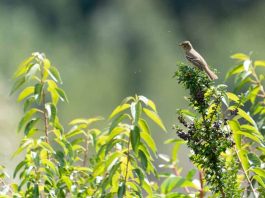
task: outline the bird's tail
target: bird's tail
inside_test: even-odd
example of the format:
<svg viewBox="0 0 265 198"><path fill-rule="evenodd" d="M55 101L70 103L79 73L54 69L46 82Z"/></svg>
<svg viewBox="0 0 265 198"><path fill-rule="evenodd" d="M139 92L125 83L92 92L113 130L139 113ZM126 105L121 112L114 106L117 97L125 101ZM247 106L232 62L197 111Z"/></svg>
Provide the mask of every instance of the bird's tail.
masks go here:
<svg viewBox="0 0 265 198"><path fill-rule="evenodd" d="M205 71L211 80L215 80L218 79L218 76L212 71L207 67L206 66Z"/></svg>

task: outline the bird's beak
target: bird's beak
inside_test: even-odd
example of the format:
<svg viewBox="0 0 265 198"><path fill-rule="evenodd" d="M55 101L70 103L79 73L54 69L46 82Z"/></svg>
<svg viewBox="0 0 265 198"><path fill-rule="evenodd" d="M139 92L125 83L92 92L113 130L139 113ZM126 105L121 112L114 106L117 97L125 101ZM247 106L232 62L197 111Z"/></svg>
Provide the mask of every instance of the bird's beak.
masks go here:
<svg viewBox="0 0 265 198"><path fill-rule="evenodd" d="M181 46L184 44L182 43L177 44L180 46Z"/></svg>

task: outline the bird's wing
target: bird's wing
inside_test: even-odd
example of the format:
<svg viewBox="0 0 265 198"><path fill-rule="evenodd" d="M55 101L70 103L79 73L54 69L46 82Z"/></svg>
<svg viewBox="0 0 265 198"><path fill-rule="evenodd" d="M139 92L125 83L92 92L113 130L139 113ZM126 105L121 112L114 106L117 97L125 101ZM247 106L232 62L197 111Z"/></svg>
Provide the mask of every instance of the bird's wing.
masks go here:
<svg viewBox="0 0 265 198"><path fill-rule="evenodd" d="M207 65L206 61L203 58L198 52L193 49L191 50L190 51L186 53L186 58L192 63L200 69L202 69Z"/></svg>
<svg viewBox="0 0 265 198"><path fill-rule="evenodd" d="M193 56L186 55L186 57L189 61L200 69L204 69L202 67L203 63L200 59Z"/></svg>

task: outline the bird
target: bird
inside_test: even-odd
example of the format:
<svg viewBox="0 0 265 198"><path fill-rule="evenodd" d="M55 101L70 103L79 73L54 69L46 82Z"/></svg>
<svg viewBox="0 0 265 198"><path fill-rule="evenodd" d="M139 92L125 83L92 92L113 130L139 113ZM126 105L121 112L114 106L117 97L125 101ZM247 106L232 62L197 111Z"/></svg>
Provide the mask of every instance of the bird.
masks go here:
<svg viewBox="0 0 265 198"><path fill-rule="evenodd" d="M219 78L218 77L213 71L211 71L207 63L203 57L195 50L190 42L191 41L184 41L179 44L185 51L186 57L188 61L189 61L196 67L201 70L205 71L208 76L211 80L215 80Z"/></svg>

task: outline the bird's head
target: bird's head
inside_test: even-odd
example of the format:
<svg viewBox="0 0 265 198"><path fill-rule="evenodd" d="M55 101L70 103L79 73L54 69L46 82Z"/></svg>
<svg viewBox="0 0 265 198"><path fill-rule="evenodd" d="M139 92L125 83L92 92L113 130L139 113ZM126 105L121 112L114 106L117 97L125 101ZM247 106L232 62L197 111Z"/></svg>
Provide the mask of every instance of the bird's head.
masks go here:
<svg viewBox="0 0 265 198"><path fill-rule="evenodd" d="M192 47L191 43L189 42L191 41L184 41L180 43L179 46L180 46L185 50L190 50Z"/></svg>

